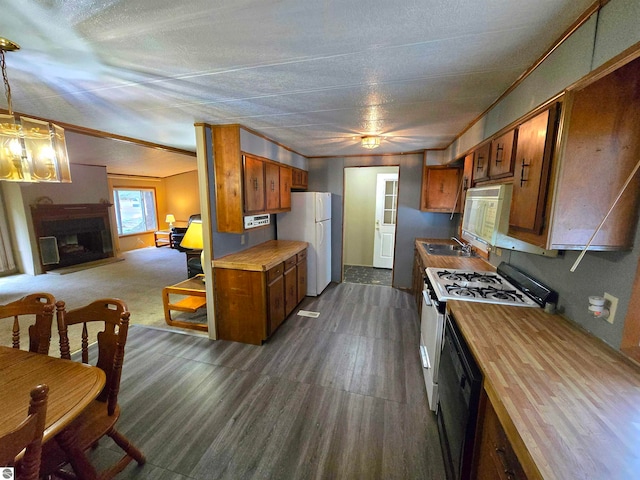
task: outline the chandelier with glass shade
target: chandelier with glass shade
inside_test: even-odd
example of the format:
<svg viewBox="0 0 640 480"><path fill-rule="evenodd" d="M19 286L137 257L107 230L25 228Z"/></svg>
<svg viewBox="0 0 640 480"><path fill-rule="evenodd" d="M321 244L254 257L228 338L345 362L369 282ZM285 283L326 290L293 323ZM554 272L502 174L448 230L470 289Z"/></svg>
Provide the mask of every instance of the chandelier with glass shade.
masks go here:
<svg viewBox="0 0 640 480"><path fill-rule="evenodd" d="M15 115L12 108L11 90L6 72L5 53L15 51L20 48L17 44L0 36L0 62L4 84L8 110L8 114L0 113L0 180L23 182L58 182L67 183L71 182L69 162L63 128L49 122L20 115Z"/></svg>

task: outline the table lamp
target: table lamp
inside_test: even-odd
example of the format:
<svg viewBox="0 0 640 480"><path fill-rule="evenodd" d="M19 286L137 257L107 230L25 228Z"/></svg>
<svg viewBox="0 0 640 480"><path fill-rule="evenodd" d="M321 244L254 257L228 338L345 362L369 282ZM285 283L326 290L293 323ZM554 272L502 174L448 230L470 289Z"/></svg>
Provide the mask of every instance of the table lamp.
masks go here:
<svg viewBox="0 0 640 480"><path fill-rule="evenodd" d="M169 229L171 229L173 228L173 224L176 220L174 215L172 214L167 214L165 220L169 225Z"/></svg>
<svg viewBox="0 0 640 480"><path fill-rule="evenodd" d="M204 261L203 238L202 222L200 218L197 220L192 220L189 224L186 232L183 239L180 243L180 246L187 249L201 250L200 259L203 270Z"/></svg>

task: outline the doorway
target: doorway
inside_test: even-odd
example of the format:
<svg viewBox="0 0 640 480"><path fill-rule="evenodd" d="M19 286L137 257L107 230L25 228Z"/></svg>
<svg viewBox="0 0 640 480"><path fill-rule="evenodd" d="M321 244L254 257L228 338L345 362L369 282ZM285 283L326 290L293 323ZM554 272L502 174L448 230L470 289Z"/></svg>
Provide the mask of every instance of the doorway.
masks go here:
<svg viewBox="0 0 640 480"><path fill-rule="evenodd" d="M384 285L392 286L395 237L395 225L397 216L398 180L399 166L368 167L348 167L344 169L344 215L342 268L343 266L343 281L347 283L358 283Z"/></svg>

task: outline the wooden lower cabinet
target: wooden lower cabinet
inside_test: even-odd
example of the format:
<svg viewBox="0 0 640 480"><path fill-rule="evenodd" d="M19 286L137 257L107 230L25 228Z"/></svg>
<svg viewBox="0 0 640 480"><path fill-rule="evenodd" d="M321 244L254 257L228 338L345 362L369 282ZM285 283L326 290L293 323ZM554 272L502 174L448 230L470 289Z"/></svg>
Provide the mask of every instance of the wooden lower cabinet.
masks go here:
<svg viewBox="0 0 640 480"><path fill-rule="evenodd" d="M481 430L477 455L477 464L476 479L481 480L522 480L528 478L527 477L511 445L491 403L487 397L485 405L484 414L481 425Z"/></svg>
<svg viewBox="0 0 640 480"><path fill-rule="evenodd" d="M266 276L265 272L217 268L214 269L216 286L216 322L218 338L222 340L229 340L259 345L268 337L267 326L267 301Z"/></svg>
<svg viewBox="0 0 640 480"><path fill-rule="evenodd" d="M277 276L267 284L267 306L268 310L267 323L268 321L267 335L271 335L280 325L286 317L285 308L285 281L283 276L281 267L277 267L280 269L278 277Z"/></svg>
<svg viewBox="0 0 640 480"><path fill-rule="evenodd" d="M305 250L302 252L297 254L297 263L296 267L297 271L297 305L305 298L307 289L307 251Z"/></svg>
<svg viewBox="0 0 640 480"><path fill-rule="evenodd" d="M293 257L285 261L284 282L284 293L285 317L291 313L297 304L297 277L296 256Z"/></svg>
<svg viewBox="0 0 640 480"><path fill-rule="evenodd" d="M418 310L419 315L421 314L422 300L422 294L424 282L425 268L422 261L421 257L417 249L414 252L414 261L412 277L412 292L414 296Z"/></svg>
<svg viewBox="0 0 640 480"><path fill-rule="evenodd" d="M260 345L280 326L306 294L306 249L280 263L266 271L252 271L230 268L215 268L216 295L216 322L218 339ZM300 298L299 289L304 292Z"/></svg>

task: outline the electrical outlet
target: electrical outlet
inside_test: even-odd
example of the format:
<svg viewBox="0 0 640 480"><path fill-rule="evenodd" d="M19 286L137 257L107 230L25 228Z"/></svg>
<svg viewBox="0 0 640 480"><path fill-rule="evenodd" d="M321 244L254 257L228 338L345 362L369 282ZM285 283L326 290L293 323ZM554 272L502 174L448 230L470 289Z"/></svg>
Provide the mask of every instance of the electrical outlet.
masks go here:
<svg viewBox="0 0 640 480"><path fill-rule="evenodd" d="M605 292L604 295L605 300L607 300L609 304L608 308L610 313L607 319L608 322L612 324L614 323L615 314L617 309L618 299L610 294L609 294Z"/></svg>
<svg viewBox="0 0 640 480"><path fill-rule="evenodd" d="M245 243L245 235L241 235L241 245L244 245Z"/></svg>
<svg viewBox="0 0 640 480"><path fill-rule="evenodd" d="M502 256L502 249L497 247L494 250L495 255L500 256Z"/></svg>

